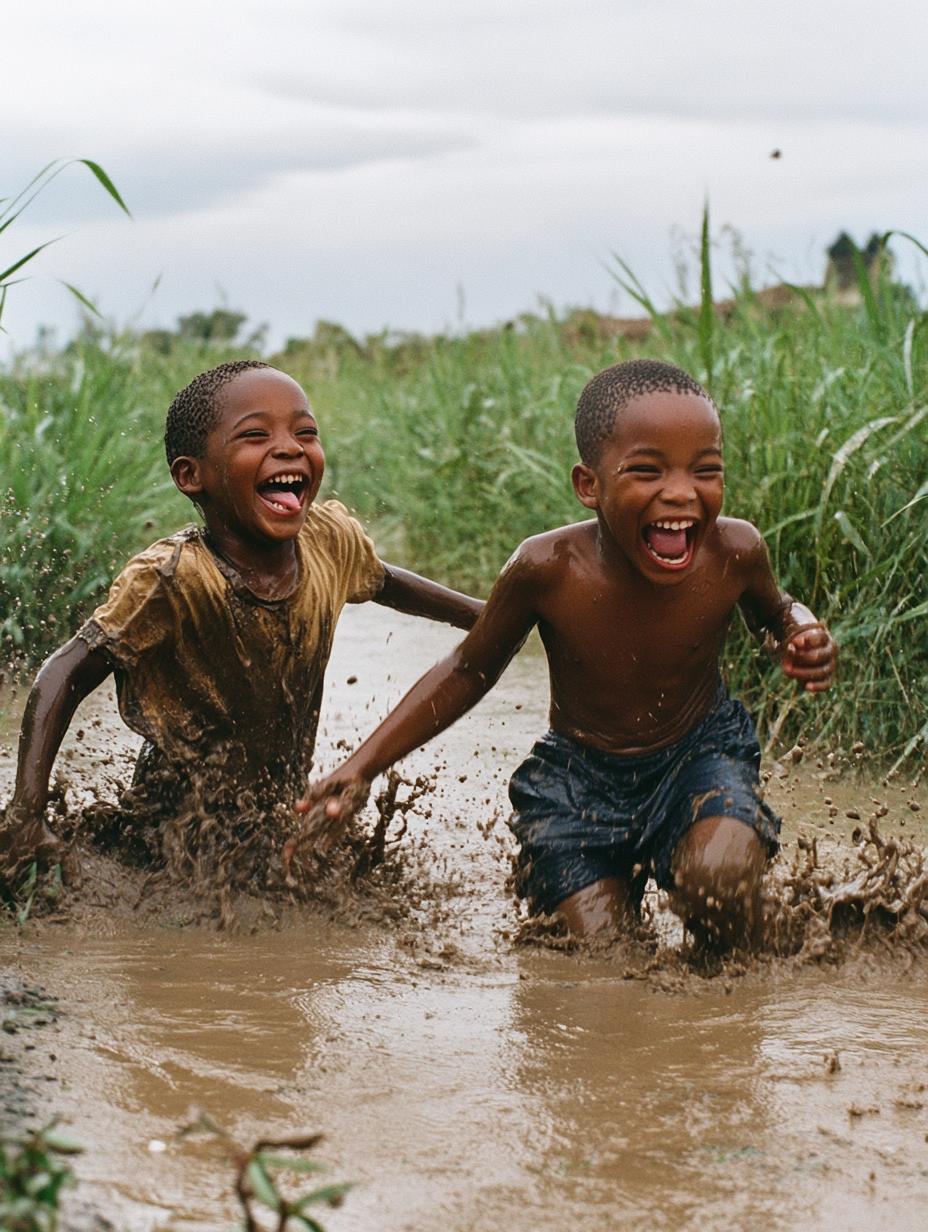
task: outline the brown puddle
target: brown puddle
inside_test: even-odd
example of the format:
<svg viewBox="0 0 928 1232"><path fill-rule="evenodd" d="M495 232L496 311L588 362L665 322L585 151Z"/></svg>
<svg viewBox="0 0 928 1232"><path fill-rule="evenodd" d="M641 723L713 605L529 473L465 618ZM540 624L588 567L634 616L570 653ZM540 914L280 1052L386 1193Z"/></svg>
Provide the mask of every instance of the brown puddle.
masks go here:
<svg viewBox="0 0 928 1232"><path fill-rule="evenodd" d="M327 1229L526 1230L572 1227L638 1229L923 1229L928 1200L928 980L925 965L883 961L878 950L837 967L783 965L735 980L629 981L617 960L511 947L517 918L506 892L505 783L545 723L547 679L543 658L531 649L518 658L496 691L442 741L407 761L408 778L447 764L428 819L412 821L405 845L422 856L440 892L440 909L403 921L345 925L319 917L227 935L183 925L183 917L136 925L100 907L75 924L29 923L21 936L9 926L0 941L5 970L59 997L57 1021L3 1036L3 1052L27 1063L27 1102L37 1120L60 1111L92 1148L76 1162L83 1195L119 1227L139 1229L225 1229L236 1213L221 1148L206 1139L173 1140L195 1104L245 1142L302 1129L322 1129L333 1179L361 1181L341 1209L321 1215ZM333 765L335 743L362 734L458 634L367 606L344 614L330 670L320 769ZM771 779L770 800L786 816L789 859L796 853L796 821L827 850L837 832L844 840L885 802L883 830L924 842L925 793L898 782L869 789L806 760L796 773ZM105 697L87 702L72 726L70 763L77 785L120 777L135 741L127 740ZM169 1144L162 1154L148 1151L153 1138Z"/></svg>

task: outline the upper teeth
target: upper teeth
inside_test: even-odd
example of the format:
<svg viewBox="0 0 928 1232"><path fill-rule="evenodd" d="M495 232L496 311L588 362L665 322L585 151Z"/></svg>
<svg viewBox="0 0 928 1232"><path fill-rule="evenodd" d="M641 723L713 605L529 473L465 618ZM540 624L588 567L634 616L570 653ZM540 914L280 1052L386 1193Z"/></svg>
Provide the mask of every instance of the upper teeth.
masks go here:
<svg viewBox="0 0 928 1232"><path fill-rule="evenodd" d="M297 474L285 474L274 477L270 482L283 483L294 483L301 482L304 476Z"/></svg>
<svg viewBox="0 0 928 1232"><path fill-rule="evenodd" d="M677 521L657 521L652 524L659 528L677 531L678 530L684 530L689 528L695 524L696 519L689 519Z"/></svg>

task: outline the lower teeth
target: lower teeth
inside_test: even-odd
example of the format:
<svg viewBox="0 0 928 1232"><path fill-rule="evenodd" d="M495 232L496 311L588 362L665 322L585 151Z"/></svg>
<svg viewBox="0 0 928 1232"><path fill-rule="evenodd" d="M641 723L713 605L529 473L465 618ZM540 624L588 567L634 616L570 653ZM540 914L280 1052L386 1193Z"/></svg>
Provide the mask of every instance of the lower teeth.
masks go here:
<svg viewBox="0 0 928 1232"><path fill-rule="evenodd" d="M654 551L648 543L648 549L654 558L664 563L670 563L674 564L678 563L685 558L686 554L684 551L680 556L672 558L663 556Z"/></svg>

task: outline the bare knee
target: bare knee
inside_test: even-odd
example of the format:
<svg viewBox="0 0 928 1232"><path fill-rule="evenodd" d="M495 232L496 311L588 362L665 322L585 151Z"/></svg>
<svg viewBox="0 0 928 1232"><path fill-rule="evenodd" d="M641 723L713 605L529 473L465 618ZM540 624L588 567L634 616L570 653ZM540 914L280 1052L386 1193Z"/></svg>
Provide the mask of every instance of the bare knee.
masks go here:
<svg viewBox="0 0 928 1232"><path fill-rule="evenodd" d="M588 938L621 932L634 922L636 913L634 899L628 882L620 878L605 878L581 889L560 903L555 912L567 925L570 932L574 936Z"/></svg>
<svg viewBox="0 0 928 1232"><path fill-rule="evenodd" d="M676 847L672 864L674 885L671 896L674 909L687 925L733 943L751 939L759 922L760 890L766 858L765 850L754 830L746 823L735 818L723 816L701 819L685 834Z"/></svg>

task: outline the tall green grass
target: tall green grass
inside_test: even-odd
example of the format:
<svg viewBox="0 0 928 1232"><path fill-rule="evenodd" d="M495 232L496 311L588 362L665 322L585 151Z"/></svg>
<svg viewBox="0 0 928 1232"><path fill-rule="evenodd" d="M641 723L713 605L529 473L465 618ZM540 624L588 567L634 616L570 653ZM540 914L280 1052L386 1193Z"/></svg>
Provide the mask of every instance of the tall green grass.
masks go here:
<svg viewBox="0 0 928 1232"><path fill-rule="evenodd" d="M195 512L170 481L162 445L165 410L175 392L200 371L227 357L226 353L191 345L168 357L154 354L133 335L111 335L87 322L80 338L62 351L35 350L21 355L0 375L0 644L5 662L28 667L66 639L105 596L111 581L128 557L153 540L191 521Z"/></svg>
<svg viewBox="0 0 928 1232"><path fill-rule="evenodd" d="M391 349L374 342L361 350L338 338L285 356L283 362L311 391L323 421L333 487L378 529L384 552L463 588L484 592L511 550L527 535L586 516L573 495L568 476L575 459L572 415L582 385L603 366L643 353L678 362L709 385L721 408L726 441L726 513L751 519L764 533L781 584L831 624L841 647L841 681L826 700L810 698L785 681L736 624L723 664L732 686L747 702L766 737L794 738L801 730L834 746L863 740L872 751L895 758L928 740L928 585L925 517L928 512L926 321L908 290L884 279L874 287L862 269L863 303L853 308L799 289L786 307L771 308L744 283L724 317L712 310L707 230L702 245L702 304L659 315L647 342L598 341L595 319L579 314L571 321L525 316L511 328Z"/></svg>
<svg viewBox="0 0 928 1232"><path fill-rule="evenodd" d="M928 742L928 595L925 515L928 511L928 402L926 320L908 290L890 281L885 262L875 283L861 265L861 302L857 308L800 288L778 308L743 280L723 313L713 308L708 218L701 248L701 304L661 314L621 263L615 271L655 320L646 340L603 339L599 318L590 313L527 315L503 327L454 337L353 339L338 327L321 325L312 340L295 341L273 361L302 381L320 417L328 462L327 487L369 523L384 557L484 595L505 559L525 536L587 516L571 492L572 416L579 392L596 370L644 353L678 362L709 385L722 411L726 445L726 512L755 522L764 534L782 585L832 625L841 647L841 681L827 698L810 699L785 680L736 626L725 653L725 672L769 738L793 739L800 731L836 746L863 740L874 753L893 759ZM0 494L9 489L0 524L0 617L5 635L35 657L55 645L101 595L106 581L128 554L190 518L190 510L170 488L160 444L164 411L174 392L196 372L238 352L175 337L169 346L89 335L68 351L51 357L25 356L0 378Z"/></svg>

